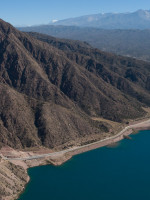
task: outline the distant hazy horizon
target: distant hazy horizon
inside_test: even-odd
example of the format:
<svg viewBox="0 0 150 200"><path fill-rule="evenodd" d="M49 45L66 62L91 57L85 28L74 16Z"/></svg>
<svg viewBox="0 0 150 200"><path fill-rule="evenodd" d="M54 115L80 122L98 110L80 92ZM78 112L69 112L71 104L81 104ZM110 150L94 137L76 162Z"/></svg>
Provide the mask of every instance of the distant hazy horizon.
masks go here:
<svg viewBox="0 0 150 200"><path fill-rule="evenodd" d="M47 24L54 20L61 20L69 18L78 17L85 15L95 14L102 13L117 13L134 12L140 9L146 10L150 10L150 4L148 0L138 0L140 1L134 0L125 0L127 1L119 0L95 0L91 1L83 0L82 1L78 0L75 1L71 0L54 0L56 1L48 0L34 0L30 1L28 0L24 1L16 0L12 1L12 0L1 1L1 7L0 18L14 25L15 26L27 26L43 24Z"/></svg>

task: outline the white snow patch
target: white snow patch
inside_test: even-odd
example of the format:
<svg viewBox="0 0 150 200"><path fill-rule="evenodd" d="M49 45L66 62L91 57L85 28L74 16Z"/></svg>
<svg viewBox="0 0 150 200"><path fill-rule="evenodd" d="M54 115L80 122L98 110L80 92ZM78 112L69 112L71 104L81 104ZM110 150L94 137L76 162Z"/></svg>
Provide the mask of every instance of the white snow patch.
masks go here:
<svg viewBox="0 0 150 200"><path fill-rule="evenodd" d="M51 21L53 22L51 23L55 23L59 20L55 19Z"/></svg>

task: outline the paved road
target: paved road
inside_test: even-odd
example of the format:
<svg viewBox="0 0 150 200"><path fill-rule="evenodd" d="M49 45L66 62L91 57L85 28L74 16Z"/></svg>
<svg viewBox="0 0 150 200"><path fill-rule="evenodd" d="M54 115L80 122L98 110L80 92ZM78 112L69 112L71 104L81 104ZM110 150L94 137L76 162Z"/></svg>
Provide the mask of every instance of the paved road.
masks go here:
<svg viewBox="0 0 150 200"><path fill-rule="evenodd" d="M150 119L146 120L142 122L132 125L126 126L124 129L114 136L112 136L108 138L106 138L96 142L93 142L93 143L81 146L79 146L68 149L57 152L50 153L46 154L37 155L21 158L10 158L2 156L4 158L2 159L9 160L22 160L20 161L30 160L42 158L48 157L59 156L66 154L64 153L72 152L72 151L81 149L85 147L88 147L92 145L101 143L105 141L112 140L110 139L115 139L120 136L123 135L124 132L128 130L133 128L140 127L140 125L142 125L146 123L146 124L149 123L150 123Z"/></svg>

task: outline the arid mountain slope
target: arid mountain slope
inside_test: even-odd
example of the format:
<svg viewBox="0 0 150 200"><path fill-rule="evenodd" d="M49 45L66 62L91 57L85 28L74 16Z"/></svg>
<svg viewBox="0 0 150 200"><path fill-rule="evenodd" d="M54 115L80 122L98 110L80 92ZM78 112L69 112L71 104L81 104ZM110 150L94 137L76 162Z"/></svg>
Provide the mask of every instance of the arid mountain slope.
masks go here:
<svg viewBox="0 0 150 200"><path fill-rule="evenodd" d="M112 54L108 54L92 48L89 44L74 41L60 40L43 35L22 33L4 21L0 20L0 115L0 140L1 146L8 145L14 148L22 148L41 145L51 148L57 147L64 148L67 146L89 141L95 138L100 138L101 134L107 132L111 129L110 125L105 122L95 122L90 117L100 117L120 122L125 119L136 118L144 115L145 111L141 107L150 105L150 96L149 92L150 84L150 64L123 57L118 57Z"/></svg>
<svg viewBox="0 0 150 200"><path fill-rule="evenodd" d="M150 67L149 63L148 63L130 58L123 57L108 53L100 51L97 49L92 48L86 43L82 43L78 41L73 41L61 39L57 39L50 36L45 35L36 33L28 33L39 40L43 41L56 47L65 52L67 56L70 60L75 62L85 68L90 74L94 74L103 80L110 85L116 87L112 89L117 89L123 92L130 95L130 96L135 97L140 101L149 105L148 99L149 93L149 79Z"/></svg>

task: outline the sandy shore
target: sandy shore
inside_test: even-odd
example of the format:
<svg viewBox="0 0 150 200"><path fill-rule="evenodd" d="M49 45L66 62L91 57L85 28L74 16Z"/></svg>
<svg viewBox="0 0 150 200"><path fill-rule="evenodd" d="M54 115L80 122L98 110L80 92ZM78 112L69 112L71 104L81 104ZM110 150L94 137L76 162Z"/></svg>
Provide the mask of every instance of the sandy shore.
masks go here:
<svg viewBox="0 0 150 200"><path fill-rule="evenodd" d="M140 122L133 123L130 128L124 131L120 135L118 134L112 138L109 138L103 141L101 141L85 146L75 150L68 153L71 156L76 155L82 153L95 149L116 143L126 138L125 136L129 136L131 134L136 131L137 133L140 130L150 130L150 120L146 120L146 121L141 120Z"/></svg>

